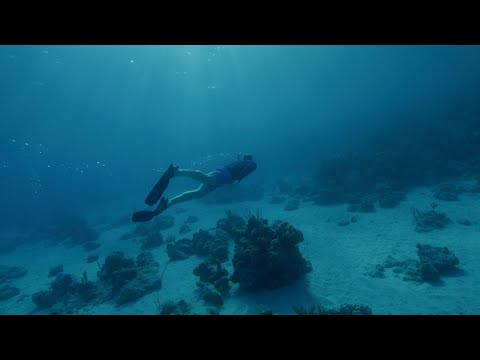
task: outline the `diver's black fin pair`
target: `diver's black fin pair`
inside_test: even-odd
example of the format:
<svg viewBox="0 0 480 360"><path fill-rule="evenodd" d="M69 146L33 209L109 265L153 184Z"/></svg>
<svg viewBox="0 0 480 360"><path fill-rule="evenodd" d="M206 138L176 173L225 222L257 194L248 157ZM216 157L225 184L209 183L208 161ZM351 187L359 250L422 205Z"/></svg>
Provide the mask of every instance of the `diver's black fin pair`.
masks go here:
<svg viewBox="0 0 480 360"><path fill-rule="evenodd" d="M147 222L164 211L168 206L168 200L164 197L161 196L168 186L170 180L174 175L174 167L172 163L170 165L163 175L161 177L145 199L145 203L150 206L154 205L160 198L160 203L154 211L144 210L136 212L132 215L132 222Z"/></svg>
<svg viewBox="0 0 480 360"><path fill-rule="evenodd" d="M166 189L168 187L169 181L174 175L174 167L172 163L158 181L154 187L148 195L145 200L145 203L150 206L151 206L157 202L161 197L163 193Z"/></svg>

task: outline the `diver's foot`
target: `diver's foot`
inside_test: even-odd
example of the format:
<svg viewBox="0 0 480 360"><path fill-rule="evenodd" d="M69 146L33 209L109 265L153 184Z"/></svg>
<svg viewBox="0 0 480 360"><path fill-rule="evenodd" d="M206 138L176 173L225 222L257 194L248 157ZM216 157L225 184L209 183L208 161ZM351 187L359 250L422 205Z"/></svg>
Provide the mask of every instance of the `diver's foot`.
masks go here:
<svg viewBox="0 0 480 360"><path fill-rule="evenodd" d="M163 196L160 200L159 204L156 209L155 211L156 215L158 215L162 213L163 211L167 209L168 205L168 199L167 199L164 197Z"/></svg>

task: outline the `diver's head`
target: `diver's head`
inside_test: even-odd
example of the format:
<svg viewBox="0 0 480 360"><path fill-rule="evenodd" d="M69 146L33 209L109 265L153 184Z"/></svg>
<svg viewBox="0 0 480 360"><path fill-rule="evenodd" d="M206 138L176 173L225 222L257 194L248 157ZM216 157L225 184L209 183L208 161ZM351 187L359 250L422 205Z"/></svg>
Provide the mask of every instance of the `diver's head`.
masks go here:
<svg viewBox="0 0 480 360"><path fill-rule="evenodd" d="M237 155L238 160L226 166L232 175L232 178L235 180L240 181L252 172L257 169L257 164L253 160L253 156L249 154L245 154L241 159L239 154Z"/></svg>

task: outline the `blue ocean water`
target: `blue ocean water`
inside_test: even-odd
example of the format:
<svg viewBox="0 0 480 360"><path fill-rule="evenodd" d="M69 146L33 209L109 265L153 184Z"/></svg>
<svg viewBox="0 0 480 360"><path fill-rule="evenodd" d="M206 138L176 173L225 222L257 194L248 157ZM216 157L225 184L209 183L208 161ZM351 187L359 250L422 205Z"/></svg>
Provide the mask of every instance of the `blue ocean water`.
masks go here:
<svg viewBox="0 0 480 360"><path fill-rule="evenodd" d="M288 221L305 234L305 244L323 221L309 218L318 208L327 213L330 205L355 203L351 198L361 193L369 194L383 182L401 183L400 187L408 193L418 186L436 186L442 182L480 179L478 135L480 110L478 104L480 50L479 46L186 46L58 46L0 46L0 230L6 243L19 234L30 237L26 243L2 255L0 263L29 267L22 259L22 246L32 249L45 240L34 236L60 212L84 218L93 227L103 213L110 222L113 215L146 209L144 198L170 163L207 172L236 160L238 155L253 154L258 168L240 183L247 189L260 185L262 196L224 200L215 198L209 203L196 202L180 204L183 209L193 206L198 217L216 207L218 220L234 205L253 212L271 206L268 196L281 194L279 179L295 184L306 181L307 192L287 195L309 206ZM16 296L3 301L0 309L5 313L35 313L32 285L22 287L8 280L26 299L18 309ZM168 197L199 186L192 179L174 179L168 189ZM413 307L407 310L385 305L379 313L430 313L436 310ZM345 155L363 159L322 168L325 160ZM466 300L461 310L447 305L438 311L448 313L480 311ZM387 154L385 162L367 160L380 153ZM302 254L315 265L315 254L303 249ZM62 246L58 253L70 258L72 249ZM270 224L278 218L273 208L267 211ZM96 270L92 270L88 280L96 280ZM411 214L408 206L404 216L410 220ZM165 212L176 217L173 207ZM158 251L165 256L165 244ZM127 313L143 306L136 304ZM320 228L320 233L336 232ZM233 247L227 263L232 263ZM360 186L356 177L366 180ZM335 192L352 195L344 198ZM108 309L94 310L99 312L110 313ZM136 257L139 251L125 255ZM464 276L480 276L471 272ZM332 305L341 305L333 298Z"/></svg>

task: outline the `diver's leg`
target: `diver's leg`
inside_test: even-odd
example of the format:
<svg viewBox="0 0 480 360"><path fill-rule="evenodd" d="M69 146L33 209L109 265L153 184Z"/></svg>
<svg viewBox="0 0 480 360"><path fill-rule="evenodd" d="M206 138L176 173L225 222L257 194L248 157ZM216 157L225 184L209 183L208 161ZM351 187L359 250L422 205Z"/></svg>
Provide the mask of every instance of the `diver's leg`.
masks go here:
<svg viewBox="0 0 480 360"><path fill-rule="evenodd" d="M209 189L207 185L203 184L201 184L197 189L189 191L187 191L179 195L168 200L168 207L169 207L176 204L194 199L200 198L204 196L208 193L209 193Z"/></svg>
<svg viewBox="0 0 480 360"><path fill-rule="evenodd" d="M204 184L212 184L214 180L214 178L212 175L206 174L199 170L182 169L176 168L175 169L174 174L175 178L176 176L183 177L188 177L194 180L200 181Z"/></svg>
<svg viewBox="0 0 480 360"><path fill-rule="evenodd" d="M196 170L191 170L179 169L170 165L168 169L156 185L147 198L145 202L150 205L153 205L160 197L160 202L154 211L143 211L135 212L132 217L132 221L137 222L145 222L160 214L169 207L178 203L183 202L202 197L210 192L210 185L215 183L215 177L210 174L204 174L203 172ZM161 197L161 195L168 185L169 180L174 176L185 176L203 182L197 189L191 191L187 191L169 200L164 197Z"/></svg>

